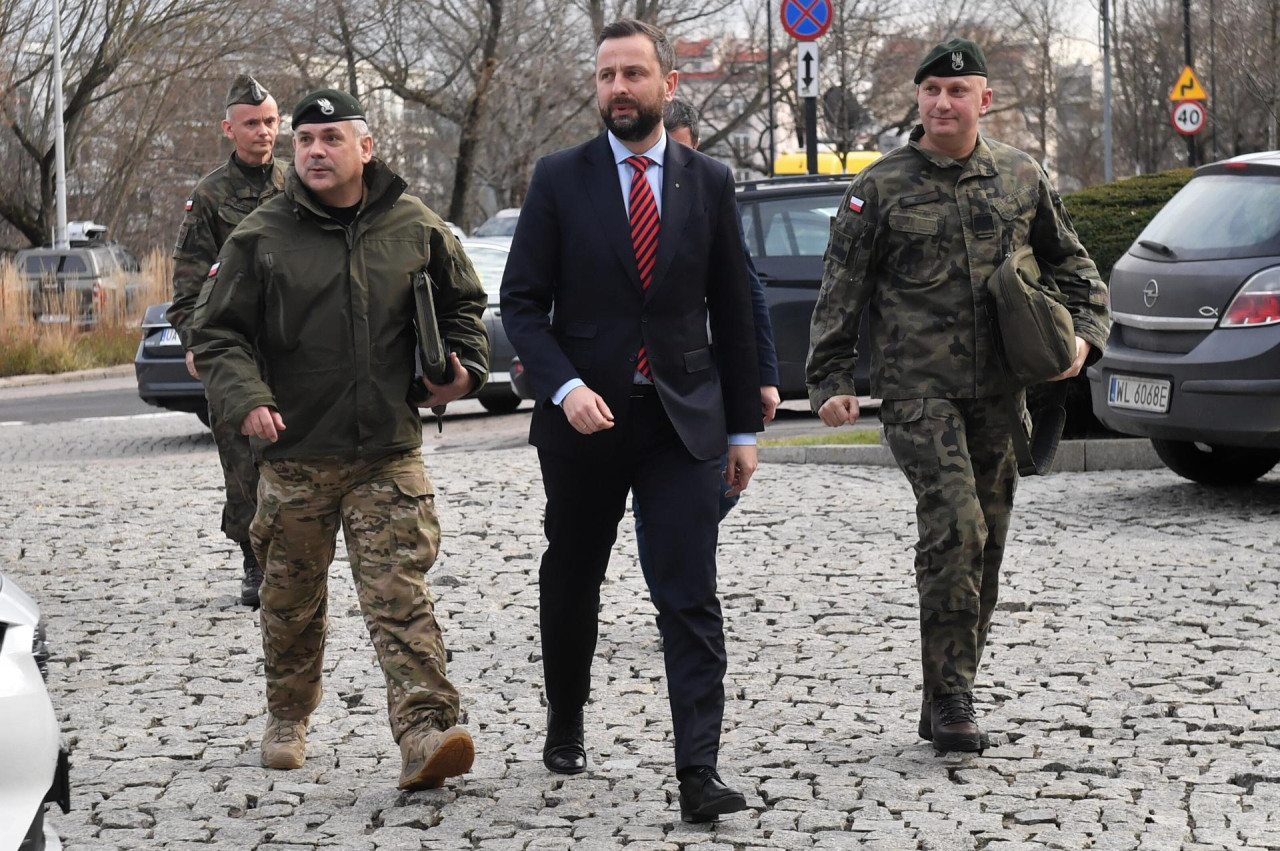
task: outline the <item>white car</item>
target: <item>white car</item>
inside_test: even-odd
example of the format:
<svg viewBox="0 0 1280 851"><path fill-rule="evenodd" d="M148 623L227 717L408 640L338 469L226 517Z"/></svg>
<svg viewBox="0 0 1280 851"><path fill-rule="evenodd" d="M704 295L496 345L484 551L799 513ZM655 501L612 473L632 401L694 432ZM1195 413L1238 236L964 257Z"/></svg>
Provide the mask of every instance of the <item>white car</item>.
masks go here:
<svg viewBox="0 0 1280 851"><path fill-rule="evenodd" d="M45 804L56 801L65 813L69 808L69 756L62 744L57 719L46 688L48 651L37 605L11 580L0 574L0 766L6 767L0 771L0 848L22 851L53 851L62 847L57 838L44 824Z"/></svg>

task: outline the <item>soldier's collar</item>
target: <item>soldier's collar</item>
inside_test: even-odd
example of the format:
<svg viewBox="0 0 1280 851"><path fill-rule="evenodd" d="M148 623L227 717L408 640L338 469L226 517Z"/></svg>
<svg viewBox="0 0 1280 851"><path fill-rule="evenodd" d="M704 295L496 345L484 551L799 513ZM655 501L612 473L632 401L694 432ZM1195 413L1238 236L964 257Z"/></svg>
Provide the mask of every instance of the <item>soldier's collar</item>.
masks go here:
<svg viewBox="0 0 1280 851"><path fill-rule="evenodd" d="M908 144L929 161L940 168L961 167L961 177L972 176L993 176L997 173L992 155L983 135L979 133L976 145L967 162L963 163L938 152L926 148L919 143L924 134L923 125L917 125L910 135Z"/></svg>

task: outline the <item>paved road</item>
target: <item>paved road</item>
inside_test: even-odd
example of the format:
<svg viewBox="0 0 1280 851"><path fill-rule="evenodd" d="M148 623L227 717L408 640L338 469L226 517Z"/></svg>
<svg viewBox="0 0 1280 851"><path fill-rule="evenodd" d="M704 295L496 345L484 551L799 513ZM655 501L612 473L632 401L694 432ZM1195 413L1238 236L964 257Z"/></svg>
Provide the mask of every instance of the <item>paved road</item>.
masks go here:
<svg viewBox="0 0 1280 851"><path fill-rule="evenodd" d="M657 635L625 523L604 593L595 697L586 714L593 770L578 778L551 777L539 764L543 714L535 604L542 501L535 455L527 448L429 455L445 531L442 557L430 576L479 753L474 772L451 789L406 795L394 789L400 761L386 724L383 686L355 602L343 549L332 570L326 697L312 718L308 764L294 773L271 772L257 765L264 709L257 616L237 605L233 547L217 532L218 476L211 444L188 418L105 421L87 435L82 422L0 428L0 565L43 605L52 645L51 690L73 750L73 812L53 819L70 849L412 849L746 851L750 849L1280 849L1280 472L1247 489L1211 492L1161 471L1062 475L1022 483L1003 596L982 681L980 707L1001 745L982 755L936 755L913 734L918 703L910 495L896 471L874 467L767 466L722 530L721 579L731 656L722 772L747 791L753 809L712 827L679 823Z"/></svg>

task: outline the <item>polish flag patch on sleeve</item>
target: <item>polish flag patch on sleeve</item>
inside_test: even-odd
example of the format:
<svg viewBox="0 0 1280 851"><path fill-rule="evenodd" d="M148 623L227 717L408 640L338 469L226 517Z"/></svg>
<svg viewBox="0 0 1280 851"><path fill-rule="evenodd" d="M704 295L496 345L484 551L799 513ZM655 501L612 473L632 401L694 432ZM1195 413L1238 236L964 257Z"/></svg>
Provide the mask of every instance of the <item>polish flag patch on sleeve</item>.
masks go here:
<svg viewBox="0 0 1280 851"><path fill-rule="evenodd" d="M206 277L215 277L220 267L220 261L214 263L211 267Z"/></svg>
<svg viewBox="0 0 1280 851"><path fill-rule="evenodd" d="M856 196L851 196L848 205L849 209L856 213L859 213L863 210L864 200Z"/></svg>
<svg viewBox="0 0 1280 851"><path fill-rule="evenodd" d="M193 199L188 199L185 203L185 211L189 213L193 206Z"/></svg>

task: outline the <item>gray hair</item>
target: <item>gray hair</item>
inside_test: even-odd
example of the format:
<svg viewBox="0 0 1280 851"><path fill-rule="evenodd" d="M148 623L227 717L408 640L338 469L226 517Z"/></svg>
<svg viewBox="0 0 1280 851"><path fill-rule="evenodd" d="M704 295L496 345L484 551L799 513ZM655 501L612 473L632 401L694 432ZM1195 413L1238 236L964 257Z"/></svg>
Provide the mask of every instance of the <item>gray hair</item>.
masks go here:
<svg viewBox="0 0 1280 851"><path fill-rule="evenodd" d="M664 76L675 68L675 55L673 47L663 31L649 23L633 19L623 19L609 24L601 29L597 42L597 49L605 40L623 38L635 35L644 35L653 43L661 71Z"/></svg>
<svg viewBox="0 0 1280 851"><path fill-rule="evenodd" d="M350 122L354 131L357 140L367 136L371 137L372 134L366 120L362 119L352 119Z"/></svg>
<svg viewBox="0 0 1280 851"><path fill-rule="evenodd" d="M700 121L700 115L698 109L685 99L675 98L664 106L663 117L664 128L669 132L684 128L689 129L693 146L697 147L700 141L699 125Z"/></svg>

